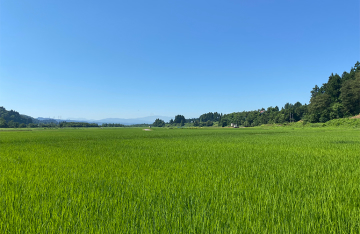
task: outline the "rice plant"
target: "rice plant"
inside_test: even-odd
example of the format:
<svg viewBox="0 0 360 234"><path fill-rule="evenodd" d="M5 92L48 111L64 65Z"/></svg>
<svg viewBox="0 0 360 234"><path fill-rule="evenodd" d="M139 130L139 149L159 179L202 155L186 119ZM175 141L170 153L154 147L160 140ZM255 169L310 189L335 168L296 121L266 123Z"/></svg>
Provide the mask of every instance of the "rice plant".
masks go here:
<svg viewBox="0 0 360 234"><path fill-rule="evenodd" d="M360 233L360 213L360 131L356 129L327 128L294 130L286 128L270 129L259 128L231 129L206 128L202 129L170 129L152 128L151 132L136 128L110 128L106 129L64 129L16 132L0 132L0 233L280 233Z"/></svg>

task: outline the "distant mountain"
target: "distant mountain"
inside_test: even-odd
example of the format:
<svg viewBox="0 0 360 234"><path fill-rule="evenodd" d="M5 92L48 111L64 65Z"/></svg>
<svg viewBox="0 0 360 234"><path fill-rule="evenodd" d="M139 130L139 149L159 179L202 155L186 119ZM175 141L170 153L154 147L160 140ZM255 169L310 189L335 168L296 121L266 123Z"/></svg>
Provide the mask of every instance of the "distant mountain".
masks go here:
<svg viewBox="0 0 360 234"><path fill-rule="evenodd" d="M91 119L91 120L84 118L78 118L68 117L70 118L66 118L68 119L75 122L80 121L86 121L84 122L89 121L96 121L94 120Z"/></svg>
<svg viewBox="0 0 360 234"><path fill-rule="evenodd" d="M22 123L27 124L31 123L36 124L46 124L64 122L64 121L69 122L79 122L96 123L100 125L104 123L129 125L138 124L150 124L154 123L156 119L160 119L168 123L172 117L162 116L150 116L139 118L123 119L125 118L109 118L97 120L91 120L83 118L60 119L39 117L35 118L21 114L13 110L8 111L4 107L0 106L0 120L10 123L15 122L20 124Z"/></svg>
<svg viewBox="0 0 360 234"><path fill-rule="evenodd" d="M42 123L52 123L65 122L63 121L70 122L85 122L92 123L92 121L84 119L85 120L79 120L69 119L63 120L65 119L58 119L48 118L38 117L35 122Z"/></svg>
<svg viewBox="0 0 360 234"><path fill-rule="evenodd" d="M56 119L51 118L47 118L39 117L35 119L39 120L37 121L56 121Z"/></svg>
<svg viewBox="0 0 360 234"><path fill-rule="evenodd" d="M147 116L149 117L135 118L130 119L114 118L109 118L97 120L90 120L82 118L66 119L67 120L61 119L56 119L39 117L36 119L40 122L45 123L53 123L66 121L67 122L79 122L96 123L100 124L105 123L117 123L126 125L141 124L145 123L146 124L151 124L158 118L164 120L165 122L169 122L172 117L160 116Z"/></svg>
<svg viewBox="0 0 360 234"><path fill-rule="evenodd" d="M160 116L147 116L149 117L135 118L131 119L113 118L108 118L99 120L95 120L91 122L98 123L118 123L126 125L139 124L143 124L143 123L147 124L151 124L158 118L164 120L165 122L169 122L172 117Z"/></svg>

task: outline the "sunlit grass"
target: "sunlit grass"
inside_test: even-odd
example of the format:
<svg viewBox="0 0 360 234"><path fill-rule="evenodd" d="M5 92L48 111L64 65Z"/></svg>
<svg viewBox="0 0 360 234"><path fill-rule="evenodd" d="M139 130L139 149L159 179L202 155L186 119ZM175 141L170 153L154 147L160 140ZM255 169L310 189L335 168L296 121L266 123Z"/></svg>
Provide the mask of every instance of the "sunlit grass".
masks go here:
<svg viewBox="0 0 360 234"><path fill-rule="evenodd" d="M135 232L196 233L281 232L304 233L359 232L360 216L360 131L352 129L260 129L153 129L147 132L135 129L67 129L15 132L0 132L0 233L71 233L75 232L86 233L98 232L127 233Z"/></svg>

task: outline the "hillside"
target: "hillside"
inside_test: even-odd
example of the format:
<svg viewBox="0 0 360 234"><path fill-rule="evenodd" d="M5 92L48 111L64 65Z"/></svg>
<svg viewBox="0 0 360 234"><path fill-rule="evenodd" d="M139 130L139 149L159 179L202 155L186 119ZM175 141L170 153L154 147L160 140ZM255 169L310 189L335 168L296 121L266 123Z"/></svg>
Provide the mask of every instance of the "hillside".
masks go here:
<svg viewBox="0 0 360 234"><path fill-rule="evenodd" d="M13 127L26 126L24 125L30 124L34 122L34 118L30 117L31 116L22 115L18 112L13 110L7 110L3 107L1 105L0 110L0 128Z"/></svg>

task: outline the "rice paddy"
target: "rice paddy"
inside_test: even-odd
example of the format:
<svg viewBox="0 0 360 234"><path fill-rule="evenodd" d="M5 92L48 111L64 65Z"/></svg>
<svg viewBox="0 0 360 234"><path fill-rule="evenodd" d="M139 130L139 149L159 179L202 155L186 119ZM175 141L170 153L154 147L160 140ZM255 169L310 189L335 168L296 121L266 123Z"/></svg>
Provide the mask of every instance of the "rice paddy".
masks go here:
<svg viewBox="0 0 360 234"><path fill-rule="evenodd" d="M0 132L0 233L360 233L360 129L322 128L317 129L261 128L231 129L210 128L196 129L172 129L152 128L150 132L137 128L110 128L106 129L61 129L12 132Z"/></svg>

